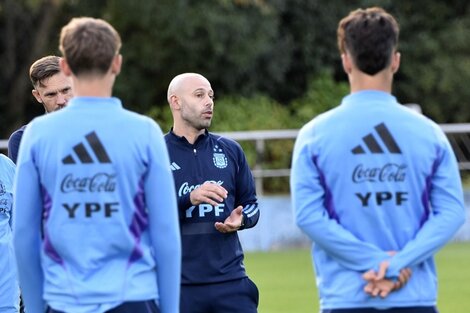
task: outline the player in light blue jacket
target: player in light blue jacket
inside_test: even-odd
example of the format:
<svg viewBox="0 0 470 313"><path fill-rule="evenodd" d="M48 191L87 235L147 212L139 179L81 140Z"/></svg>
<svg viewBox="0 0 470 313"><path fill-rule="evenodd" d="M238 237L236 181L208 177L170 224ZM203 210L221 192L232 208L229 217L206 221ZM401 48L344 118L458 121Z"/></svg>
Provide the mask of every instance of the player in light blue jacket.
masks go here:
<svg viewBox="0 0 470 313"><path fill-rule="evenodd" d="M20 283L28 313L43 313L47 308L47 313L135 313L178 313L181 263L181 247L174 180L169 167L169 158L162 132L156 123L149 118L124 109L119 99L111 97L113 83L121 68L120 37L111 25L101 19L75 18L62 29L60 47L64 57L61 61L61 68L65 75L72 77L76 97L63 110L34 119L28 126L23 137L18 157L15 190L14 244L18 263Z"/></svg>
<svg viewBox="0 0 470 313"><path fill-rule="evenodd" d="M291 186L296 223L313 241L313 256L322 313L378 312L392 307L394 312L436 313L437 279L433 255L449 241L464 222L463 192L456 159L443 131L431 120L399 104L391 94L393 76L399 67L400 55L397 51L398 25L393 17L380 8L353 11L339 23L338 40L344 69L349 78L351 94L345 97L340 106L316 117L302 128L296 141L293 155Z"/></svg>
<svg viewBox="0 0 470 313"><path fill-rule="evenodd" d="M15 170L15 166L13 162L3 154L0 154L0 312L5 313L14 313L19 311L19 305L20 299L17 273L13 247L11 225L12 227L12 203L13 197L12 193Z"/></svg>

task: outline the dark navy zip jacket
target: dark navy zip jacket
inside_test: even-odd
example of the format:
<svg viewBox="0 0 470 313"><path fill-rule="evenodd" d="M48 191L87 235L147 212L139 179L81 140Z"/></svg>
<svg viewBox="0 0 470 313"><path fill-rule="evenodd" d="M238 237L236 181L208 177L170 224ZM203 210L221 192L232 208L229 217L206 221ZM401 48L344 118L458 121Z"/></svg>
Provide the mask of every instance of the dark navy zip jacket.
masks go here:
<svg viewBox="0 0 470 313"><path fill-rule="evenodd" d="M253 177L241 146L236 141L207 132L199 136L194 144L190 144L184 137L180 137L170 131L165 137L170 157L170 161L175 183L178 200L183 253L182 272L182 284L197 284L221 282L247 277L243 263L243 252L237 232L227 234L218 232L214 225L217 221L222 222L230 215L231 211L240 205L243 206L244 228L250 228L256 225L259 218L259 212L254 181ZM217 206L204 203L194 206L190 202L190 192L204 183L208 181L222 186L228 191L228 195L224 202Z"/></svg>

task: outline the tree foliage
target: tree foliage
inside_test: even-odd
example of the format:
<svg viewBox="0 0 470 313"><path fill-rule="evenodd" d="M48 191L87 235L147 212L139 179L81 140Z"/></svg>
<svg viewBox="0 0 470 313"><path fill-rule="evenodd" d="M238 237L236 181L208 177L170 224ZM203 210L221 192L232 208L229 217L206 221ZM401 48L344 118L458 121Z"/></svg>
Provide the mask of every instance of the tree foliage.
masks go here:
<svg viewBox="0 0 470 313"><path fill-rule="evenodd" d="M422 1L411 1L406 5L397 8L397 15L402 26L401 37L402 64L400 70L399 80L396 85L396 91L400 99L404 102L419 103L422 107L424 113L441 123L462 122L470 122L470 106L467 101L470 97L470 89L465 86L466 82L470 80L470 34L468 30L470 23L470 17L469 13L470 5L467 1L426 2ZM421 14L414 14L417 10Z"/></svg>
<svg viewBox="0 0 470 313"><path fill-rule="evenodd" d="M148 1L141 5L125 0L115 0L108 7L109 17L119 29L125 39L123 48L124 64L122 75L123 79L117 82L116 91L122 98L132 103L138 103L140 109L144 111L166 98L166 89L170 80L176 75L183 72L199 72L207 77L217 89L217 95L234 93L247 95L256 91L257 78L254 74L254 70L259 60L270 48L269 42L275 37L276 19L270 8L247 2L202 0L196 1L175 1L171 0L155 1ZM129 81L133 77L140 77L137 81Z"/></svg>
<svg viewBox="0 0 470 313"><path fill-rule="evenodd" d="M275 103L285 108L290 121L305 121L338 101L338 96L347 92L346 77L343 73L336 45L336 29L339 19L355 8L380 5L396 16L401 26L400 50L402 54L402 65L396 79L394 92L402 103L419 103L425 113L438 122L470 122L469 98L470 90L465 84L470 78L470 33L466 30L470 27L469 3L463 0L431 1L354 0L350 1L332 0L327 1L313 0L142 0L138 1L118 0L0 0L0 60L2 64L0 75L0 134L4 139L19 125L42 113L42 108L34 102L28 77L29 66L35 59L48 54L58 54L58 35L61 27L75 16L90 16L104 18L113 24L122 36L124 61L122 73L116 81L115 94L123 100L126 107L142 113L155 114L155 108L166 108L166 89L172 77L182 72L200 72L210 80L221 103L241 107L246 101L255 107L261 107L266 103ZM259 116L251 114L243 117L251 127L281 128L282 122L250 123ZM225 121L234 127L242 127L238 120ZM252 102L259 101L258 106Z"/></svg>
<svg viewBox="0 0 470 313"><path fill-rule="evenodd" d="M47 49L54 22L63 3L59 0L39 1L30 0L26 1L4 0L0 4L0 60L2 67L0 74L0 91L2 96L0 100L0 132L3 138L7 137L12 128L19 126L31 110L27 105L31 97L31 89L28 77L29 67L34 60L43 55ZM41 112L41 108L38 104L35 108L33 115Z"/></svg>

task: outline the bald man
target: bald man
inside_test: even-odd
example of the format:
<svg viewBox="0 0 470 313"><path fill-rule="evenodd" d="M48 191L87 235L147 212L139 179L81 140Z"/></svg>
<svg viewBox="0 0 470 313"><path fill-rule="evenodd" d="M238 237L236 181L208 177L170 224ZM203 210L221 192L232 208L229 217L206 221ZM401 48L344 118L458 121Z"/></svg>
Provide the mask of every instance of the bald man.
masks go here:
<svg viewBox="0 0 470 313"><path fill-rule="evenodd" d="M209 313L213 312L236 313L248 313L257 312L259 294L257 287L247 276L243 263L244 256L237 232L255 226L260 215L256 194L254 180L243 151L239 144L232 140L208 132L214 112L214 92L209 81L202 75L195 73L185 73L175 77L171 82L168 89L168 100L173 117L173 126L170 132L165 135L177 193L183 254L180 309L182 313Z"/></svg>

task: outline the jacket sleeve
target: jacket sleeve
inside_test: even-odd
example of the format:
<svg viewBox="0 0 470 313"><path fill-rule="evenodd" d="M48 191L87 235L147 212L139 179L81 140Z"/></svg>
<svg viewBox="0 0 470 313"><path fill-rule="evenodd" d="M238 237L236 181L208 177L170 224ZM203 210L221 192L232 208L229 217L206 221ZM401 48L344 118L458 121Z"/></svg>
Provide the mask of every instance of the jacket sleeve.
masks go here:
<svg viewBox="0 0 470 313"><path fill-rule="evenodd" d="M12 230L13 218L13 204L12 206L13 198L13 185L16 167L14 163L7 157L0 153L0 167L2 171L2 176L7 180L4 181L6 190L6 195L4 195L10 199L7 202L10 207L10 217L8 223Z"/></svg>
<svg viewBox="0 0 470 313"><path fill-rule="evenodd" d="M235 207L240 205L243 206L243 225L240 230L254 227L259 220L260 214L256 193L255 182L244 153L241 147L237 143L238 153L238 169L236 177L236 191L237 195L236 200Z"/></svg>
<svg viewBox="0 0 470 313"><path fill-rule="evenodd" d="M179 218L183 220L184 216L182 216L186 210L187 209L192 206L190 199L190 193L186 193L188 194L185 194L180 197L178 197L177 203L179 210L180 214Z"/></svg>
<svg viewBox="0 0 470 313"><path fill-rule="evenodd" d="M11 135L8 141L8 156L16 165L18 155L19 147L23 134L23 129L19 129L14 132Z"/></svg>
<svg viewBox="0 0 470 313"><path fill-rule="evenodd" d="M290 183L294 216L297 225L314 243L318 245L340 264L349 269L357 271L364 271L376 268L379 263L389 257L386 253L373 244L362 241L338 223L334 216L327 210L328 202L332 200L331 195L324 184L324 178L315 161L315 156L311 150L309 142L310 134L300 131L294 149L291 173Z"/></svg>
<svg viewBox="0 0 470 313"><path fill-rule="evenodd" d="M157 124L152 121L150 131L149 159L148 170L144 183L145 197L149 213L150 225L150 233L154 250L157 272L157 280L159 293L160 309L162 313L174 313L179 312L180 282L181 276L181 242L179 226L176 195L173 176L169 166L169 158L167 148L161 131Z"/></svg>
<svg viewBox="0 0 470 313"><path fill-rule="evenodd" d="M20 149L14 185L14 202L13 228L14 248L16 256L20 286L25 304L28 309L28 313L43 313L45 309L45 303L42 297L43 293L43 285L44 279L40 260L41 238L41 226L43 207L43 202L40 181L36 166L34 163L34 146L28 131L33 127L28 127L24 135Z"/></svg>
<svg viewBox="0 0 470 313"><path fill-rule="evenodd" d="M452 149L445 135L440 129L436 130L440 144L436 149L437 152L433 167L430 171L431 174L428 180L427 190L425 190L422 198L425 205L429 205L431 210L428 219L423 225L416 235L414 239L406 244L404 248L391 259L386 276L393 277L397 277L401 268L417 265L433 255L449 241L465 221L465 208L463 198L463 193L457 161Z"/></svg>

